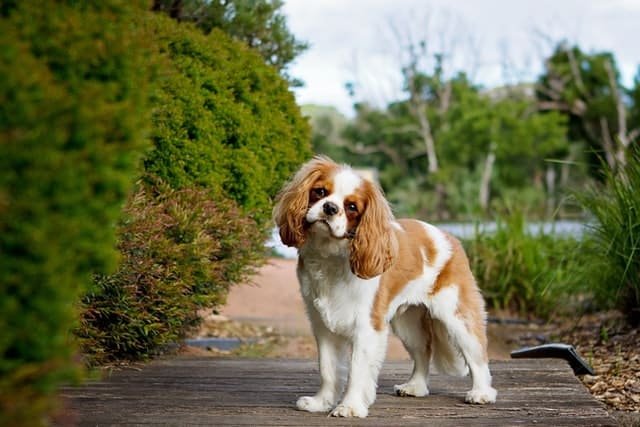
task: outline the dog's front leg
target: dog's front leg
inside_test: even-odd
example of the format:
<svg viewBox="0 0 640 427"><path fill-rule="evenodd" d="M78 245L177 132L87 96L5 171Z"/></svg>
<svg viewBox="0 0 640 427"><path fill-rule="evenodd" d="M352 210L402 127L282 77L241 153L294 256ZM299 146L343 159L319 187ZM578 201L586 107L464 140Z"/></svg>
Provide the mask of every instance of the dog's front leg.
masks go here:
<svg viewBox="0 0 640 427"><path fill-rule="evenodd" d="M353 339L353 346L348 386L342 402L332 411L331 415L339 417L366 417L368 413L368 408L375 400L376 396L377 380L380 368L385 357L387 341L387 331L377 332L372 329L356 335Z"/></svg>
<svg viewBox="0 0 640 427"><path fill-rule="evenodd" d="M319 367L321 379L321 386L317 393L313 396L304 396L299 398L296 404L298 409L311 412L327 412L334 406L342 389L343 383L344 359L347 348L347 343L345 339L332 333L320 322L316 322L313 326L317 344L319 359Z"/></svg>

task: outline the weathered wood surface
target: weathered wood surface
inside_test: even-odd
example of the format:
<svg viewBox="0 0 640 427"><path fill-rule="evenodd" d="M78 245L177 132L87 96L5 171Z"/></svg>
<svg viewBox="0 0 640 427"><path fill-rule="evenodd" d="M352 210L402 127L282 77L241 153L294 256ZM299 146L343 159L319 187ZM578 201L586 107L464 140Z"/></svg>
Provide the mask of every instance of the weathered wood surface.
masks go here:
<svg viewBox="0 0 640 427"><path fill-rule="evenodd" d="M498 400L496 404L481 406L465 404L463 400L471 379L434 375L430 382L430 396L419 399L393 396L393 385L406 381L412 368L409 362L385 363L381 374L377 398L366 420L327 418L326 414L313 414L297 411L294 404L297 396L313 394L320 381L315 362L290 360L205 359L177 358L153 362L140 371L126 370L116 372L103 381L95 382L76 388L64 388L61 393L67 400L68 409L79 425L191 425L195 424L215 426L232 425L328 426L361 425L407 426L413 425L454 426L508 426L512 425L565 426L617 425L601 404L594 400L572 373L566 362L546 359L497 362L491 364Z"/></svg>

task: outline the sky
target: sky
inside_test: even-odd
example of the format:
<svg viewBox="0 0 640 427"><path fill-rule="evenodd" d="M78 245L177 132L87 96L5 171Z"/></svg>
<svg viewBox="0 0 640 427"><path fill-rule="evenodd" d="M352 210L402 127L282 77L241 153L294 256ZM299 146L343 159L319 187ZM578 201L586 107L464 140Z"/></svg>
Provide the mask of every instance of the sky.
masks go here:
<svg viewBox="0 0 640 427"><path fill-rule="evenodd" d="M426 40L427 51L431 54L443 48L452 53L445 59L445 70L449 75L461 70L468 73L474 82L489 88L519 81L533 81L541 73L544 58L550 53L555 42L561 40L577 43L584 51L613 51L625 85L631 84L640 64L640 0L297 0L285 0L284 10L290 30L297 38L309 42L310 48L297 58L289 70L291 75L305 82L305 86L294 90L298 103L332 105L348 116L353 116L353 101L367 101L380 106L399 98L402 92L401 66L406 59L407 40ZM348 81L355 84L355 95L351 98L345 86Z"/></svg>

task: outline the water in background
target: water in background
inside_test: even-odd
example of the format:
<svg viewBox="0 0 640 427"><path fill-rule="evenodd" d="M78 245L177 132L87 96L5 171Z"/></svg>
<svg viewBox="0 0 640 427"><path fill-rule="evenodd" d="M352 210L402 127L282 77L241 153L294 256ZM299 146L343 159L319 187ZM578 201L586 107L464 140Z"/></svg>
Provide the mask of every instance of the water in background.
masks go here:
<svg viewBox="0 0 640 427"><path fill-rule="evenodd" d="M579 239L585 231L586 226L583 222L562 220L564 221L528 223L528 231L532 234L548 234L560 236L573 236ZM468 239L473 237L476 231L490 233L496 230L496 222L487 222L478 224L472 223L445 223L437 224L438 227L461 239ZM277 228L273 228L271 238L267 241L266 246L270 248L279 256L293 259L297 257L297 249L285 246L280 239Z"/></svg>

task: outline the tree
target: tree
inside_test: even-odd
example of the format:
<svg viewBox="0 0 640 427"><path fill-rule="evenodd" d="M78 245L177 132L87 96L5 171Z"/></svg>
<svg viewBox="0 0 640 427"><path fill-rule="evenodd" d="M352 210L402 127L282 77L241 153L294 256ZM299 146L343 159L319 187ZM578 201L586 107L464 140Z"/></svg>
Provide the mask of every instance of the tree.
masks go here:
<svg viewBox="0 0 640 427"><path fill-rule="evenodd" d="M217 28L257 50L268 64L272 65L295 85L301 85L299 81L291 79L287 73L287 67L296 57L308 48L308 44L297 39L288 29L285 16L280 12L283 5L283 0L154 0L153 10L166 12L172 17L180 21L193 22L207 34Z"/></svg>
<svg viewBox="0 0 640 427"><path fill-rule="evenodd" d="M630 144L640 136L640 125L629 112L628 92L622 85L613 55L607 52L585 53L577 46L559 43L552 55L545 62L545 71L538 81L536 88L539 109L545 111L558 111L568 116L569 122L568 138L573 141L584 141L588 149L592 175L597 177L599 168L598 156L603 156L612 170L621 170L626 163L627 152Z"/></svg>

